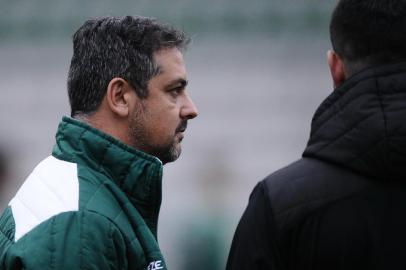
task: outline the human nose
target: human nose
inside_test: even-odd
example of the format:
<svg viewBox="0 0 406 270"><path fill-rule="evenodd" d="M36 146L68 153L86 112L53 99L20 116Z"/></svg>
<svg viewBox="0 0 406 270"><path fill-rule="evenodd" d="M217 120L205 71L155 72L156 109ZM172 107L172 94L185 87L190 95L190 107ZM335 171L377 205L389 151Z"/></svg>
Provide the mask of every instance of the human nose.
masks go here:
<svg viewBox="0 0 406 270"><path fill-rule="evenodd" d="M198 112L197 108L192 100L188 94L186 94L185 97L185 101L181 109L180 114L181 114L181 118L188 119L192 119L198 116Z"/></svg>

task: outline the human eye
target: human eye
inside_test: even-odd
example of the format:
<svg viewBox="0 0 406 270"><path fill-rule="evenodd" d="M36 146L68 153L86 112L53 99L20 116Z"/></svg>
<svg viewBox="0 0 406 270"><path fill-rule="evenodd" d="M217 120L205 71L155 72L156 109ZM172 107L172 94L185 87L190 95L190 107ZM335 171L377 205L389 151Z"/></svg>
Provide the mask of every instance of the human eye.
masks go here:
<svg viewBox="0 0 406 270"><path fill-rule="evenodd" d="M168 87L168 92L173 98L177 98L178 96L183 94L185 90L188 83L187 80L181 79L182 80L178 80L174 83L169 86L171 87Z"/></svg>
<svg viewBox="0 0 406 270"><path fill-rule="evenodd" d="M177 97L178 96L183 92L184 88L184 86L176 86L178 87L171 88L169 92L173 97Z"/></svg>

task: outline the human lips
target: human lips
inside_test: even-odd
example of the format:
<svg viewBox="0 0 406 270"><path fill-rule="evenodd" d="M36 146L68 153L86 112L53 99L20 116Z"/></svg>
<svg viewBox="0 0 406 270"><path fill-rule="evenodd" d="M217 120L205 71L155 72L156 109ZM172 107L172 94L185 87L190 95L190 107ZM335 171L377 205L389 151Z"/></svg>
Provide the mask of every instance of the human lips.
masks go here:
<svg viewBox="0 0 406 270"><path fill-rule="evenodd" d="M184 133L187 127L187 123L186 121L182 121L179 125L177 129L176 130L176 137L178 137L180 143L182 141L184 137Z"/></svg>
<svg viewBox="0 0 406 270"><path fill-rule="evenodd" d="M176 133L181 133L185 132L185 131L187 127L187 121L182 121L179 125L176 130Z"/></svg>

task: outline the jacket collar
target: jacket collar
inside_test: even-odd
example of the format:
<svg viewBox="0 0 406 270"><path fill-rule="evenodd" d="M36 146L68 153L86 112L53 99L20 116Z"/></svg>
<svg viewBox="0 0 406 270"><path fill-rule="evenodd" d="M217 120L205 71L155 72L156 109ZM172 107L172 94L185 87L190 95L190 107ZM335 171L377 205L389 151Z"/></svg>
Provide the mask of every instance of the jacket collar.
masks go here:
<svg viewBox="0 0 406 270"><path fill-rule="evenodd" d="M58 128L56 136L56 144L53 150L53 155L60 159L80 164L105 175L109 179L113 181L127 196L143 217L150 228L156 233L157 220L161 203L162 177L162 163L156 157L152 156L128 146L112 137L80 121L64 116Z"/></svg>
<svg viewBox="0 0 406 270"><path fill-rule="evenodd" d="M401 178L406 176L406 63L397 63L368 69L355 75L338 88L319 106L312 120L311 135L303 156L316 158L332 162L364 174L379 178Z"/></svg>

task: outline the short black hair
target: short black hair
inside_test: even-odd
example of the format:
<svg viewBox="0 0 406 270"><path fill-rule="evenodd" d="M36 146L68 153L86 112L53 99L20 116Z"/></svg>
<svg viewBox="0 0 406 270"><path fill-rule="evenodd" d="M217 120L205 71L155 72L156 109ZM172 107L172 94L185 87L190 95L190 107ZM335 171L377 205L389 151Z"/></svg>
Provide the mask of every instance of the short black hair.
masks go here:
<svg viewBox="0 0 406 270"><path fill-rule="evenodd" d="M332 15L330 26L330 37L334 51L343 59L346 66L354 72L369 66L405 60L406 58L406 0L340 0L337 5Z"/></svg>
<svg viewBox="0 0 406 270"><path fill-rule="evenodd" d="M89 114L96 111L105 95L109 82L115 77L120 77L127 81L135 90L139 97L144 98L148 96L147 84L150 79L158 74L158 68L155 64L153 54L162 49L175 47L181 50L185 49L191 39L185 33L166 24L158 22L156 19L138 16L127 16L125 17L104 17L88 20L79 28L73 36L73 54L68 76L67 85L72 117L82 114Z"/></svg>

